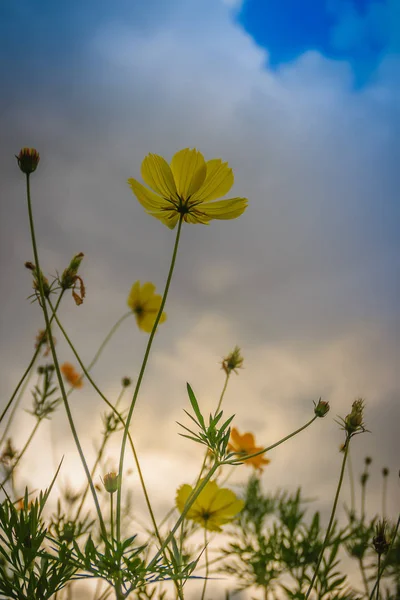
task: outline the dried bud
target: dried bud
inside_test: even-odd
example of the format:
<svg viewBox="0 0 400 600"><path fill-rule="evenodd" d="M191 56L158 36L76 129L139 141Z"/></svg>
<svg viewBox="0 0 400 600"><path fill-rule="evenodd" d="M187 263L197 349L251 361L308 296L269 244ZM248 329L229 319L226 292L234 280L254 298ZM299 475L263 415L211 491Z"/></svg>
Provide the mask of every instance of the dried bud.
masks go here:
<svg viewBox="0 0 400 600"><path fill-rule="evenodd" d="M103 481L104 486L107 492L111 494L115 493L118 489L119 481L119 476L114 472L110 472L105 475Z"/></svg>
<svg viewBox="0 0 400 600"><path fill-rule="evenodd" d="M132 382L131 378L127 377L124 377L122 380L122 386L125 388L130 386Z"/></svg>
<svg viewBox="0 0 400 600"><path fill-rule="evenodd" d="M62 289L66 290L74 287L76 283L78 270L83 259L84 255L81 251L80 253L75 255L71 261L69 265L64 271L60 282Z"/></svg>
<svg viewBox="0 0 400 600"><path fill-rule="evenodd" d="M360 481L362 486L366 485L367 481L369 477L369 474L366 472L365 472L361 474Z"/></svg>
<svg viewBox="0 0 400 600"><path fill-rule="evenodd" d="M389 469L386 467L385 467L382 469L382 473L383 477L387 477L389 474Z"/></svg>
<svg viewBox="0 0 400 600"><path fill-rule="evenodd" d="M38 165L40 158L39 153L33 148L29 148L25 147L20 150L19 154L15 156L17 160L20 170L24 173L29 175L35 171Z"/></svg>
<svg viewBox="0 0 400 600"><path fill-rule="evenodd" d="M387 523L385 519L381 519L383 520L379 521L376 527L376 534L373 540L373 545L377 553L380 555L387 552L389 548L389 542L386 531L387 529Z"/></svg>
<svg viewBox="0 0 400 600"><path fill-rule="evenodd" d="M367 466L371 464L372 462L372 458L368 456L366 457L365 458L365 463Z"/></svg>
<svg viewBox="0 0 400 600"><path fill-rule="evenodd" d="M233 370L237 375L237 369L242 368L243 362L243 358L240 353L240 349L237 345L232 352L225 358L223 359L222 364L222 368L228 376Z"/></svg>
<svg viewBox="0 0 400 600"><path fill-rule="evenodd" d="M28 261L23 265L29 270L33 271L37 270L36 269L35 265L32 262Z"/></svg>
<svg viewBox="0 0 400 600"><path fill-rule="evenodd" d="M347 415L344 421L345 430L351 435L357 432L364 431L363 414L364 406L364 402L361 398L354 401L352 405L352 409L351 413Z"/></svg>
<svg viewBox="0 0 400 600"><path fill-rule="evenodd" d="M323 417L328 413L330 409L329 402L325 401L324 401L320 398L317 404L314 401L314 412L317 417Z"/></svg>

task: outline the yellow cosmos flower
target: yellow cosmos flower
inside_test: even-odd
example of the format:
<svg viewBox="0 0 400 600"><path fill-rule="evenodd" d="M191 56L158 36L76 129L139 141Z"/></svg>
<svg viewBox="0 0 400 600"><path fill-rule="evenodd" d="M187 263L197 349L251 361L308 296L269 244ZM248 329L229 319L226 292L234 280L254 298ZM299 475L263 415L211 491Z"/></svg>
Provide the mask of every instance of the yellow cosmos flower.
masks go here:
<svg viewBox="0 0 400 600"><path fill-rule="evenodd" d="M233 171L220 159L213 159L206 162L202 154L195 149L186 148L176 153L173 157L170 165L160 156L153 154L148 154L142 162L141 174L143 179L152 191L145 187L134 178L128 179L128 183L138 200L149 214L160 220L171 229L175 227L181 215L184 221L191 223L199 223L208 224L211 219L233 219L239 217L247 207L247 199L239 197L211 202L226 195L232 187L234 180Z"/></svg>
<svg viewBox="0 0 400 600"><path fill-rule="evenodd" d="M254 454L262 450L263 446L256 446L254 436L252 433L244 433L242 436L234 426L231 431L230 441L228 445L228 451L236 452L237 454L248 455ZM259 454L259 455L248 459L244 461L245 464L261 471L265 465L270 463L269 459L265 458L263 454Z"/></svg>
<svg viewBox="0 0 400 600"><path fill-rule="evenodd" d="M161 305L162 297L155 293L155 288L154 284L148 282L143 284L141 287L139 280L133 284L127 300L127 304L135 314L137 323L139 328L147 333L151 332ZM163 312L158 323L163 323L167 318L166 313Z"/></svg>
<svg viewBox="0 0 400 600"><path fill-rule="evenodd" d="M244 502L238 499L235 494L231 490L224 488L220 488L215 481L210 481L206 485L193 504L186 515L186 518L194 521L207 530L212 531L221 531L221 526L233 520L236 515L244 508ZM193 487L185 483L177 490L176 503L179 510L182 513L189 497L193 491ZM198 483L201 484L202 480Z"/></svg>

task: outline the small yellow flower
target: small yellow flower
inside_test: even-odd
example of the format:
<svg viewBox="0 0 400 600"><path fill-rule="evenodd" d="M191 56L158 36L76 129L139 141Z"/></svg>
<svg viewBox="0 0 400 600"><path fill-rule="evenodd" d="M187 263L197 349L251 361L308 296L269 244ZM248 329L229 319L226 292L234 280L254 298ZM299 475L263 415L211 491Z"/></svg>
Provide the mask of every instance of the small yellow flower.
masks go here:
<svg viewBox="0 0 400 600"><path fill-rule="evenodd" d="M77 373L74 367L71 363L66 362L62 364L60 368L63 375L67 382L74 388L79 389L83 387L82 376Z"/></svg>
<svg viewBox="0 0 400 600"><path fill-rule="evenodd" d="M187 513L186 518L194 521L207 530L212 531L221 531L221 526L230 522L244 508L244 502L238 499L235 494L231 490L224 488L220 488L215 481L210 481L205 486ZM176 503L179 511L182 513L189 497L193 491L193 487L185 483L177 490ZM200 480L199 485L204 481Z"/></svg>
<svg viewBox="0 0 400 600"><path fill-rule="evenodd" d="M246 455L254 454L262 450L262 446L259 447L255 445L255 439L253 433L244 433L242 436L234 426L231 431L230 443L228 445L228 451L235 452L239 454ZM269 464L270 460L266 458L263 454L258 454L260 455L244 460L245 464L261 471L263 470L263 466Z"/></svg>
<svg viewBox="0 0 400 600"><path fill-rule="evenodd" d="M188 223L197 223L208 224L211 219L233 219L239 217L247 207L247 199L239 197L211 202L226 195L232 187L234 180L233 171L220 159L213 159L206 162L202 154L195 149L186 148L176 153L173 157L170 165L160 156L153 154L148 154L142 162L141 174L144 181L153 191L149 190L136 180L132 178L128 179L128 183L136 197L146 211L172 229L176 226L180 216Z"/></svg>
<svg viewBox="0 0 400 600"><path fill-rule="evenodd" d="M147 333L151 332L161 305L162 297L154 293L155 292L155 288L154 284L148 282L143 284L141 287L139 280L133 284L127 300L127 304L135 314L137 323L139 328ZM167 318L166 313L163 312L158 323L163 323Z"/></svg>

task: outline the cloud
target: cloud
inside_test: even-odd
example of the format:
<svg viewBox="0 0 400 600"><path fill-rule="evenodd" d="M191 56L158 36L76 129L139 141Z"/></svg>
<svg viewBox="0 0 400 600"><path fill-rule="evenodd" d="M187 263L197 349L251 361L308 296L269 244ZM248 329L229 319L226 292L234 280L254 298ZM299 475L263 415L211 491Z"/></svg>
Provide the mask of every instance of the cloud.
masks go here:
<svg viewBox="0 0 400 600"><path fill-rule="evenodd" d="M178 148L197 146L208 158L221 156L235 169L234 194L249 197L249 210L237 221L184 228L167 309L168 319L156 336L154 360L146 376L134 424L141 453L149 465L162 452L167 463L184 454L175 423L187 405L185 382L190 381L210 411L221 390L220 360L236 343L243 347L247 366L236 380L225 410L235 412L242 428L254 429L258 439L275 440L308 419L313 401L322 395L333 404L329 417L275 453L265 481L270 485L289 485L292 470L318 495L325 514L329 506L341 435L331 416L345 414L355 395L365 393L373 436L357 440L356 461L373 447L375 460L394 469L398 446L392 424L396 422L398 386L395 358L398 351L398 284L393 272L399 248L397 231L399 174L395 158L399 154L398 63L394 53L383 56L374 80L357 92L352 87L352 67L345 61L333 61L312 50L274 72L268 69L268 50L258 47L233 19L231 7L219 1L167 2L158 14L157 3L124 6L120 13L108 14L104 3L96 17L81 24L77 41L70 32L55 55L38 51L39 60L15 58L14 74L9 66L3 113L2 183L2 280L8 288L2 299L2 333L6 342L0 381L3 397L10 393L32 354L34 335L42 324L37 305L27 304L31 281L22 264L31 257L23 184L12 157L23 144L37 145L43 159L31 182L42 264L46 272L62 271L76 251L85 252L82 272L89 293L83 306L77 309L69 296L63 301L61 320L87 363L110 328L126 309L126 297L134 280L153 280L159 290L165 281L174 234L144 212L125 183L128 176L140 177L140 161L150 150L169 159ZM131 320L121 327L94 372L96 382L115 400L122 375L136 376L147 339ZM98 428L93 416L104 408L87 386L74 396L73 409L89 450ZM75 452L62 412L55 423L56 453ZM185 443L184 473L168 484L168 498L173 497L174 485L198 463L198 455ZM42 35L50 45L51 22L42 15L18 15L13 22L24 27L36 18L43 21ZM71 355L56 331L62 361ZM16 439L21 444L28 425L25 417Z"/></svg>

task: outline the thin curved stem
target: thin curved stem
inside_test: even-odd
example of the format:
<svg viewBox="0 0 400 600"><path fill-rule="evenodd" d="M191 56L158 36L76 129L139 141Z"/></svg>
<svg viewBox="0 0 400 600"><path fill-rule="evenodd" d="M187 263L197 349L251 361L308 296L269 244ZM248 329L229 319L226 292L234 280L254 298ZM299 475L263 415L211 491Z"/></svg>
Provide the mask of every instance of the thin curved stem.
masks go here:
<svg viewBox="0 0 400 600"><path fill-rule="evenodd" d="M112 433L106 430L104 434L102 443L99 450L94 464L91 471L91 476L93 480L97 468L102 458L108 441ZM89 490L89 485L87 484L84 491L73 522L77 521L81 513L87 494ZM123 386L115 404L115 408L117 408L123 396L124 392L126 388Z"/></svg>
<svg viewBox="0 0 400 600"><path fill-rule="evenodd" d="M12 403L22 384L20 392L15 402L5 429L0 440L0 447L4 441L9 429L16 411L29 382L31 375L33 371L33 367L40 351L40 347L39 343L28 366L20 380L0 418L0 424ZM57 311L65 290L62 290L57 300L55 307L55 312ZM53 315L50 320L52 324Z"/></svg>
<svg viewBox="0 0 400 600"><path fill-rule="evenodd" d="M204 582L202 591L201 600L205 600L205 594L208 580L209 570L209 564L208 549L207 534L207 530L205 527L204 532L204 536L205 558L205 564L206 568Z"/></svg>
<svg viewBox="0 0 400 600"><path fill-rule="evenodd" d="M352 464L350 451L348 452L347 467L349 477L350 493L350 513L352 517L355 515L355 499L354 478Z"/></svg>
<svg viewBox="0 0 400 600"><path fill-rule="evenodd" d="M165 305L174 270L182 225L182 214L178 224L176 239L174 247L169 271L160 307L151 332L144 356L127 417L121 445L119 465L120 484L117 493L116 522L117 536L117 541L120 542L121 536L121 506L123 474L123 469L125 454L125 450L129 432L129 428L140 388L147 364L154 337Z"/></svg>
<svg viewBox="0 0 400 600"><path fill-rule="evenodd" d="M240 461L238 464L241 464L242 462L265 453L275 448L304 430L312 424L315 420L319 418L316 414L312 419L302 426L293 432L289 434L277 442L253 454L245 455L240 455L240 458L234 460ZM235 462L227 461L226 465L227 464L237 464Z"/></svg>
<svg viewBox="0 0 400 600"><path fill-rule="evenodd" d="M3 487L14 473L15 469L24 455L33 439L41 422L41 419L37 419L37 420L23 448L19 454L17 459L7 475L4 480L0 483L0 487Z"/></svg>
<svg viewBox="0 0 400 600"><path fill-rule="evenodd" d="M90 371L95 364L99 358L105 347L108 343L117 330L124 320L133 314L131 310L120 317L116 323L112 327L101 344L95 355L92 360L86 368L87 371Z"/></svg>
<svg viewBox="0 0 400 600"><path fill-rule="evenodd" d="M192 491L181 514L176 523L164 541L161 547L148 565L148 569L151 570L157 562L163 551L168 545L172 539L175 533L178 529L186 516L191 507L198 497L202 491L221 464L220 462L216 461L212 467L209 472L202 481L200 485Z"/></svg>
<svg viewBox="0 0 400 600"><path fill-rule="evenodd" d="M26 176L26 184L28 211L31 235L34 257L37 273L37 277L42 310L45 321L47 333L54 365L70 428L84 469L89 482L95 505L99 520L100 527L105 540L107 537L107 533L96 492L83 451L75 426L69 404L62 377L53 339L51 333L51 326L46 304L46 300L44 292L42 273L40 267L39 259L36 241L31 200L30 189L30 182L29 173Z"/></svg>
<svg viewBox="0 0 400 600"><path fill-rule="evenodd" d="M116 408L118 401L117 402L115 408L111 403L104 395L98 387L88 372L68 335L57 316L55 315L56 323L75 356L86 378L102 399L117 416L124 428L126 427L126 423L119 411ZM141 469L132 439L130 433L128 433L128 437L141 483L145 499L149 512L152 521L159 538L160 544L162 543L161 537L158 531L156 523L143 477L141 475ZM75 521L80 513L83 503L82 500ZM49 300L49 304L53 311L53 308Z"/></svg>
<svg viewBox="0 0 400 600"><path fill-rule="evenodd" d="M338 484L336 492L329 522L324 540L319 556L315 570L307 592L305 598L307 600L309 597L314 585L323 556L325 550L328 544L331 531L334 520L335 515L340 493L341 488L343 481L344 474L349 448L351 436L349 434L346 439L345 445L345 449L340 473Z"/></svg>

